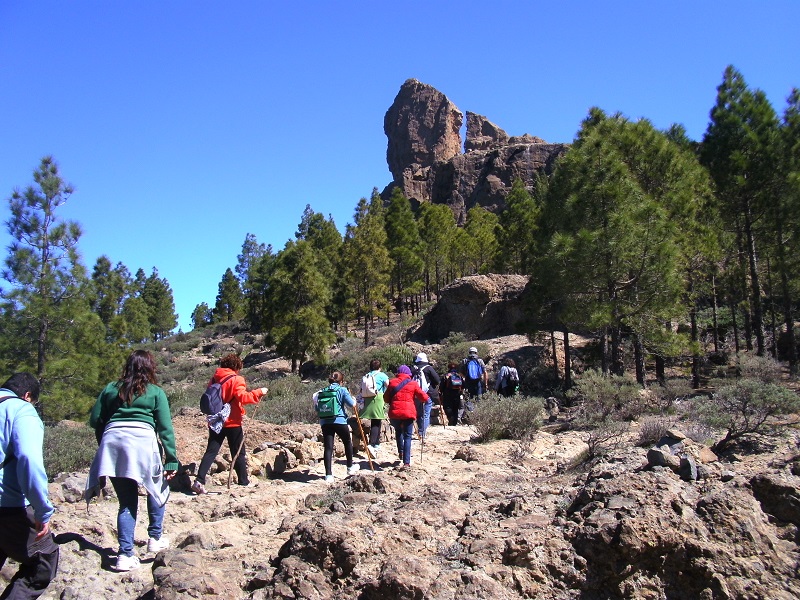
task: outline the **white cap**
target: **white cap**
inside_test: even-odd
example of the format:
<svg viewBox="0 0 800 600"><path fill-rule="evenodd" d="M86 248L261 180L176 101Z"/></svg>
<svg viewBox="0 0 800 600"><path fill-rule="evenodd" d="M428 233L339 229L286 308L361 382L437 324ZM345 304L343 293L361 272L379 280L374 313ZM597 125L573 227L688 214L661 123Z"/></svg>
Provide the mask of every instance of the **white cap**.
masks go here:
<svg viewBox="0 0 800 600"><path fill-rule="evenodd" d="M469 349L469 353L472 354L477 354L478 352L477 348L475 347L470 347Z"/></svg>
<svg viewBox="0 0 800 600"><path fill-rule="evenodd" d="M416 363L421 362L428 362L428 358L426 354L427 353L421 352L417 354L417 355L414 362Z"/></svg>

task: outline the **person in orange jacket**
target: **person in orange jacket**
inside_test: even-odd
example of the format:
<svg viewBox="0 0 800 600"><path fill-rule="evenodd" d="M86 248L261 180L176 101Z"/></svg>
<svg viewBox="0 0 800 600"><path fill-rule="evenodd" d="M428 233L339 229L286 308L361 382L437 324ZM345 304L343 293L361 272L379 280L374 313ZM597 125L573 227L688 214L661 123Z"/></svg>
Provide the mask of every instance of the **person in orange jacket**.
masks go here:
<svg viewBox="0 0 800 600"><path fill-rule="evenodd" d="M411 369L406 365L400 365L397 371L397 377L391 380L384 395L384 400L390 403L389 415L390 423L394 427L398 451L400 457L403 463L400 469L404 470L410 468L411 456L411 445L413 437L414 425L417 415L415 399L426 403L430 396L421 389L416 381L411 378Z"/></svg>
<svg viewBox="0 0 800 600"><path fill-rule="evenodd" d="M234 464L234 470L236 471L239 485L246 486L250 485L242 424L242 418L245 413L244 405L258 403L268 390L264 387L248 391L244 377L238 374L244 365L236 353L224 356L209 383L221 382L223 400L230 405L230 412L219 434L209 427L209 436L206 450L199 466L196 478L191 487L196 494L203 494L207 492L205 486L206 476L222 445L223 440L227 439L232 457L238 455Z"/></svg>

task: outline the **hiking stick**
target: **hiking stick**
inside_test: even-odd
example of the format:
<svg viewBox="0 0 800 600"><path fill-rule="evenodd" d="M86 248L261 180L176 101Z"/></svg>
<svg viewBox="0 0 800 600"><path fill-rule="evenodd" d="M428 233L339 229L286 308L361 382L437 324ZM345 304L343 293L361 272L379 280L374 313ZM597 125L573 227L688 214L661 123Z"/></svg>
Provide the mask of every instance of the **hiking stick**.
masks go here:
<svg viewBox="0 0 800 600"><path fill-rule="evenodd" d="M374 467L372 461L368 444L365 435L358 412L357 403L353 407L355 417L357 421L362 440L364 444L366 453L370 467L371 471L374 471Z"/></svg>
<svg viewBox="0 0 800 600"><path fill-rule="evenodd" d="M242 425L242 440L237 451L235 455L232 459L229 471L227 483L227 489L230 490L232 478L232 474L235 463L239 456L244 445L245 437L245 431ZM260 404L260 399L251 416L253 420Z"/></svg>

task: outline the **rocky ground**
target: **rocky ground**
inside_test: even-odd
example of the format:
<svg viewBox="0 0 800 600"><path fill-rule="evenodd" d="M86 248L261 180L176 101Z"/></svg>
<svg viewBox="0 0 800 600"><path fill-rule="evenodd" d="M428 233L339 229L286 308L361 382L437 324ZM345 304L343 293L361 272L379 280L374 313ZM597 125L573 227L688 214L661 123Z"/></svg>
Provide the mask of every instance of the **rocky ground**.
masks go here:
<svg viewBox="0 0 800 600"><path fill-rule="evenodd" d="M50 488L58 507L53 526L62 549L60 573L43 598L176 598L180 596L222 598L510 598L798 598L798 528L800 521L800 435L795 431L769 446L721 460L686 439L681 443L685 456L696 456L701 479L683 480L671 467L648 467L648 449L627 444L604 461L575 466L587 448L578 434L541 432L530 442L471 443L471 428L433 426L423 450L416 441L411 471L398 471L392 441L385 442L374 472L362 455L361 472L346 479L343 457L336 459L334 484L324 483L318 427L303 425L279 427L248 419L246 428L256 488L227 487L227 456L221 455L209 495L195 496L188 492L189 476L176 481L164 525L173 547L156 555L147 555L144 504L141 499L137 543L143 567L128 573L114 573L116 500L110 497L87 506L78 499L86 473L61 476ZM205 447L205 428L199 411L187 409L174 420L183 461L198 461ZM15 566L7 564L0 574L9 578Z"/></svg>

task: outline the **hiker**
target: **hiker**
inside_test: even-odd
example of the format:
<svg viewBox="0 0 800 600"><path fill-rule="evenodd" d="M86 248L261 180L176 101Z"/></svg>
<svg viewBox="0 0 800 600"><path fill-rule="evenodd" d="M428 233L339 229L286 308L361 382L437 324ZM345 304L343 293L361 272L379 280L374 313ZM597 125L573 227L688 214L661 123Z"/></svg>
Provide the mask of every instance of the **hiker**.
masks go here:
<svg viewBox="0 0 800 600"><path fill-rule="evenodd" d="M363 401L363 407L359 411L359 418L370 420L369 436L367 449L372 459L376 459L380 446L380 438L385 412L384 395L390 379L381 369L381 360L373 359L370 363L370 371L362 379L361 391L359 395ZM369 388L374 385L374 389Z"/></svg>
<svg viewBox="0 0 800 600"><path fill-rule="evenodd" d="M510 397L516 394L519 388L519 377L514 360L510 358L506 358L497 376L495 384L495 390L500 394L506 397Z"/></svg>
<svg viewBox="0 0 800 600"><path fill-rule="evenodd" d="M415 401L417 410L417 424L420 437L423 441L430 423L430 417L432 406L439 403L439 393L440 377L436 372L434 368L428 361L426 353L421 352L416 355L412 369L412 376L423 391L428 394L429 400L425 402Z"/></svg>
<svg viewBox="0 0 800 600"><path fill-rule="evenodd" d="M476 347L470 347L468 357L463 360L462 365L461 372L464 377L467 391L472 397L478 398L488 389L488 375L485 363L482 359L478 357L478 351Z"/></svg>
<svg viewBox="0 0 800 600"><path fill-rule="evenodd" d="M394 429L399 457L402 462L401 471L410 468L411 458L411 445L413 437L414 423L417 417L415 401L427 402L430 398L411 377L411 370L406 364L398 367L396 378L390 380L384 397L385 401L390 403L389 416L390 422Z"/></svg>
<svg viewBox="0 0 800 600"><path fill-rule="evenodd" d="M359 465L353 464L353 447L347 423L348 420L344 405L351 407L355 406L355 401L344 385L344 375L338 371L333 371L328 378L329 386L315 393L312 398L316 410L319 416L323 437L325 478L325 482L333 482L332 465L335 441L337 435L344 445L347 465L347 474L352 475L360 470Z"/></svg>
<svg viewBox="0 0 800 600"><path fill-rule="evenodd" d="M117 523L118 553L115 570L127 571L137 568L141 563L134 552L134 535L138 509L138 489L141 484L147 491L147 508L149 520L147 552L155 553L169 547L169 539L162 535L164 514L170 491L168 482L174 475L179 466L169 404L164 390L157 385L155 359L149 351L137 350L130 354L124 366L121 378L108 384L100 394L90 414L90 423L99 438L99 446L90 468L85 495L87 502L100 492L105 483L105 477L109 477L119 501ZM163 449L163 466L159 446L159 440Z"/></svg>
<svg viewBox="0 0 800 600"><path fill-rule="evenodd" d="M233 467L236 472L239 486L251 487L256 484L249 482L247 461L242 420L246 413L244 406L248 404L258 404L268 391L265 386L248 391L245 379L238 372L244 367L241 358L236 354L231 353L221 358L219 365L209 383L221 383L222 399L230 405L230 411L219 433L209 425L208 440L206 449L199 466L196 477L191 487L192 491L199 495L207 493L205 485L207 475L222 445L226 438L231 454L235 458Z"/></svg>
<svg viewBox="0 0 800 600"><path fill-rule="evenodd" d="M448 365L448 372L444 375L441 387L441 396L444 409L448 419L448 426L461 425L464 411L463 383L464 379L460 372L458 362L450 362Z"/></svg>
<svg viewBox="0 0 800 600"><path fill-rule="evenodd" d="M5 598L37 598L43 593L57 572L59 560L59 548L50 529L50 522L54 509L48 495L48 478L44 468L43 455L44 426L33 404L39 400L40 382L30 373L20 372L12 375L0 388L0 529L0 568L9 557L21 565L1 596Z"/></svg>

